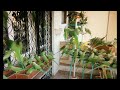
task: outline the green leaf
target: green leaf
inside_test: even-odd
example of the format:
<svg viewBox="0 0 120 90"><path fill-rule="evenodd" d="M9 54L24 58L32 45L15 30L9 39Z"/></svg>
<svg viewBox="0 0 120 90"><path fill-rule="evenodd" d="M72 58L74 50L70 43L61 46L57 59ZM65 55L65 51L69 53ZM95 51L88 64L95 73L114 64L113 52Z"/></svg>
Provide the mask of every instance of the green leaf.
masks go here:
<svg viewBox="0 0 120 90"><path fill-rule="evenodd" d="M81 59L84 59L85 57L85 53L87 52L82 52L80 56Z"/></svg>
<svg viewBox="0 0 120 90"><path fill-rule="evenodd" d="M22 49L22 43L20 42L13 42L11 48L14 52L15 51L14 55L18 61L19 63L20 61L22 66L23 66L23 62Z"/></svg>
<svg viewBox="0 0 120 90"><path fill-rule="evenodd" d="M110 63L107 61L103 61L103 65L110 66Z"/></svg>
<svg viewBox="0 0 120 90"><path fill-rule="evenodd" d="M73 49L68 52L70 55L73 55L74 51Z"/></svg>
<svg viewBox="0 0 120 90"><path fill-rule="evenodd" d="M65 28L64 31L64 38L65 40L68 39L68 29Z"/></svg>
<svg viewBox="0 0 120 90"><path fill-rule="evenodd" d="M43 64L40 60L39 64L40 66L44 66L44 62Z"/></svg>
<svg viewBox="0 0 120 90"><path fill-rule="evenodd" d="M53 55L49 54L48 53L47 58L50 60L54 59Z"/></svg>
<svg viewBox="0 0 120 90"><path fill-rule="evenodd" d="M34 65L35 69L40 70L42 68L35 62L33 62L33 67Z"/></svg>
<svg viewBox="0 0 120 90"><path fill-rule="evenodd" d="M74 54L74 58L77 58L78 53L77 49L75 49Z"/></svg>
<svg viewBox="0 0 120 90"><path fill-rule="evenodd" d="M117 65L115 64L112 65L113 68L117 68Z"/></svg>
<svg viewBox="0 0 120 90"><path fill-rule="evenodd" d="M89 58L93 58L94 57L94 53L93 52Z"/></svg>
<svg viewBox="0 0 120 90"><path fill-rule="evenodd" d="M3 79L7 79L9 78L4 75L3 76Z"/></svg>
<svg viewBox="0 0 120 90"><path fill-rule="evenodd" d="M68 52L68 48L64 48L62 54L63 56L63 54L67 54Z"/></svg>
<svg viewBox="0 0 120 90"><path fill-rule="evenodd" d="M75 31L78 36L79 34L79 29L77 28L73 31Z"/></svg>
<svg viewBox="0 0 120 90"><path fill-rule="evenodd" d="M75 36L74 35L75 29L69 29L68 32L69 37Z"/></svg>
<svg viewBox="0 0 120 90"><path fill-rule="evenodd" d="M34 71L36 70L32 67L33 68L30 68L27 72L27 74L29 74L33 72Z"/></svg>
<svg viewBox="0 0 120 90"><path fill-rule="evenodd" d="M9 66L11 67L9 68L15 72L19 72L23 70L22 68L13 66Z"/></svg>
<svg viewBox="0 0 120 90"><path fill-rule="evenodd" d="M35 59L40 62L40 56L35 55Z"/></svg>
<svg viewBox="0 0 120 90"><path fill-rule="evenodd" d="M78 28L81 34L82 32L83 34L83 31L79 26Z"/></svg>
<svg viewBox="0 0 120 90"><path fill-rule="evenodd" d="M41 55L44 61L47 62L49 61L45 54L45 52L42 52Z"/></svg>
<svg viewBox="0 0 120 90"><path fill-rule="evenodd" d="M91 31L89 29L85 28L86 33L90 34L91 36Z"/></svg>
<svg viewBox="0 0 120 90"><path fill-rule="evenodd" d="M87 17L83 20L86 21L87 21Z"/></svg>
<svg viewBox="0 0 120 90"><path fill-rule="evenodd" d="M74 32L75 43L73 43L77 46L75 47L78 48L79 42L78 37L76 32Z"/></svg>
<svg viewBox="0 0 120 90"><path fill-rule="evenodd" d="M12 52L13 51L6 51L5 53L5 57L4 55L3 60L7 59L8 58L9 58Z"/></svg>

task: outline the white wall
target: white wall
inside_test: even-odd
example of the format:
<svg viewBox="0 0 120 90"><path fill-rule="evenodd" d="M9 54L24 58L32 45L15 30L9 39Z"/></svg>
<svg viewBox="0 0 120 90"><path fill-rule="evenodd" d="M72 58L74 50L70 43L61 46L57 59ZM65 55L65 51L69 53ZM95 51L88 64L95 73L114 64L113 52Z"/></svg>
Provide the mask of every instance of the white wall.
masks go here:
<svg viewBox="0 0 120 90"><path fill-rule="evenodd" d="M88 16L88 21L86 22L88 22L86 26L85 27L89 29L90 29L91 33L92 33L92 37L89 36L91 35L84 35L83 40L83 41L87 41L91 38L98 37L102 38L103 37L107 34L107 41L111 41L115 38L117 38L117 12L115 11L110 11L109 21L108 23L108 15L109 11L84 11L86 12L85 15L87 18ZM108 28L108 33L107 30L107 25L109 22ZM79 36L79 40L81 40L81 36Z"/></svg>
<svg viewBox="0 0 120 90"><path fill-rule="evenodd" d="M107 27L108 15L108 11L86 11L86 15L88 18L88 24L85 26L87 27L91 30L92 36L93 37L100 37L101 38L105 36L106 34Z"/></svg>
<svg viewBox="0 0 120 90"><path fill-rule="evenodd" d="M109 22L108 32L107 37L107 41L111 41L115 38L117 38L117 11L110 11Z"/></svg>
<svg viewBox="0 0 120 90"><path fill-rule="evenodd" d="M59 63L59 49L60 45L59 47L60 43L60 31L61 33L60 28L61 22L62 18L61 20L62 16L62 12L60 11L53 11L52 14L52 49L54 56L55 60L54 58L55 62L53 60L52 65L52 73L54 76L57 72L59 68L59 67L56 63L60 64Z"/></svg>

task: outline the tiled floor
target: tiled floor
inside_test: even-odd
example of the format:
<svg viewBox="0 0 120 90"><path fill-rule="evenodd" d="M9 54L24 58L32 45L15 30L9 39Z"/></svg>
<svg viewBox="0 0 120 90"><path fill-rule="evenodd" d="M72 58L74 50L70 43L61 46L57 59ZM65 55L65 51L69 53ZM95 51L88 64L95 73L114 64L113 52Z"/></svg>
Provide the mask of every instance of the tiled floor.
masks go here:
<svg viewBox="0 0 120 90"><path fill-rule="evenodd" d="M59 70L55 76L54 75L52 79L68 79L69 72L61 71Z"/></svg>
<svg viewBox="0 0 120 90"><path fill-rule="evenodd" d="M59 70L56 75L51 78L52 79L69 79L69 72L67 71L63 71ZM76 73L77 79L82 79L82 77L80 73ZM83 79L90 79L90 74L85 74L84 76L85 78ZM93 76L93 80L95 77L96 76Z"/></svg>

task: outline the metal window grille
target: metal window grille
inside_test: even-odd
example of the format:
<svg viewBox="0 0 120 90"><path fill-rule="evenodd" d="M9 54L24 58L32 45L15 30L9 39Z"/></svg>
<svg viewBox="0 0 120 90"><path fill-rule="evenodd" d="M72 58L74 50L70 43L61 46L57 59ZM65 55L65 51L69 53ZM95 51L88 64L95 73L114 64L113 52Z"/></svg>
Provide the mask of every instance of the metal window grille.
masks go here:
<svg viewBox="0 0 120 90"><path fill-rule="evenodd" d="M7 24L7 28L2 30L4 30L4 37L7 37L12 40L17 41L21 41L23 45L23 49L22 53L26 56L30 57L31 56L37 54L39 55L42 51L46 51L46 53L47 53L52 50L52 38L51 21L52 23L51 11L7 11L8 15ZM14 59L13 62L15 61ZM5 48L4 46L3 48Z"/></svg>

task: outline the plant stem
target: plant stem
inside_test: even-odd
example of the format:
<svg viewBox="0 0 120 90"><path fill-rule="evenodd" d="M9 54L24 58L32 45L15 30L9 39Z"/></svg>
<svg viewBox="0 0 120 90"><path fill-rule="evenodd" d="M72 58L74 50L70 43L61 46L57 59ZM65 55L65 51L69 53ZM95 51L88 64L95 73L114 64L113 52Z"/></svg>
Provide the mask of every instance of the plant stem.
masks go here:
<svg viewBox="0 0 120 90"><path fill-rule="evenodd" d="M92 65L92 69L90 79L92 79L93 72L94 66L93 62Z"/></svg>
<svg viewBox="0 0 120 90"><path fill-rule="evenodd" d="M84 60L82 63L83 66L82 71L82 79L84 79L84 69L85 71L84 64Z"/></svg>
<svg viewBox="0 0 120 90"><path fill-rule="evenodd" d="M72 59L70 67L69 80L72 72L72 67L74 60L73 56Z"/></svg>
<svg viewBox="0 0 120 90"><path fill-rule="evenodd" d="M76 65L76 59L74 64L73 71L73 77L75 77Z"/></svg>
<svg viewBox="0 0 120 90"><path fill-rule="evenodd" d="M83 40L83 34L81 34L82 36L81 43ZM83 26L81 24L81 30L83 30Z"/></svg>

